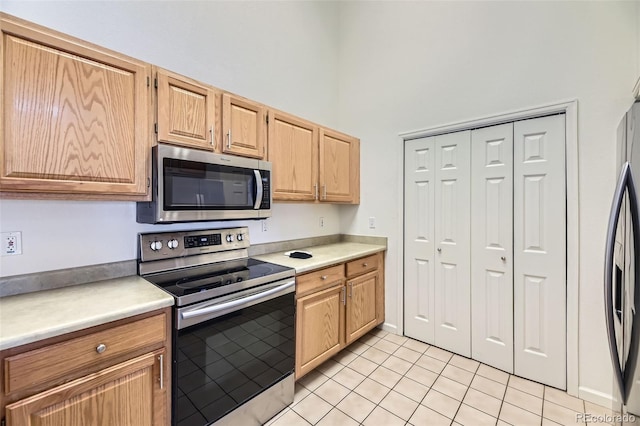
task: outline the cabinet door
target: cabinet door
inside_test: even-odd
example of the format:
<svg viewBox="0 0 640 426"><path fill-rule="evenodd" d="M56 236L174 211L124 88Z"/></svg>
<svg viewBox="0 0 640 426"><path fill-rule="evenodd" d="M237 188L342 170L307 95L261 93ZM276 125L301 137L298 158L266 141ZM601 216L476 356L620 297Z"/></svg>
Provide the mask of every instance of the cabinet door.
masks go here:
<svg viewBox="0 0 640 426"><path fill-rule="evenodd" d="M514 370L515 374L562 389L566 389L566 219L565 172L565 131L564 114L514 122L514 347Z"/></svg>
<svg viewBox="0 0 640 426"><path fill-rule="evenodd" d="M215 148L215 130L214 132L216 95L215 91L210 87L187 78L158 68L157 77L157 99L158 141L173 143L190 147L212 150Z"/></svg>
<svg viewBox="0 0 640 426"><path fill-rule="evenodd" d="M347 282L346 323L346 343L348 344L357 339L376 326L377 322L377 293L380 286L379 282L380 278L378 271L373 271L357 278L352 279Z"/></svg>
<svg viewBox="0 0 640 426"><path fill-rule="evenodd" d="M296 323L296 363L295 370L297 379L303 376L320 364L340 351L345 345L344 325L345 319L344 305L346 301L346 292L343 284L335 287L315 293L297 300Z"/></svg>
<svg viewBox="0 0 640 426"><path fill-rule="evenodd" d="M123 199L144 199L146 193L151 141L150 86L151 67L147 64L36 25L2 14L0 18L0 29L2 33L2 86L3 90L2 115L2 133L0 141L0 189L4 191L19 191L37 193L72 193Z"/></svg>
<svg viewBox="0 0 640 426"><path fill-rule="evenodd" d="M326 129L320 129L319 158L320 201L359 204L360 200L360 141L356 138Z"/></svg>
<svg viewBox="0 0 640 426"><path fill-rule="evenodd" d="M289 200L312 201L318 199L318 127L313 124L284 113L271 110L269 114L268 160L272 162L272 182L273 200L291 201Z"/></svg>
<svg viewBox="0 0 640 426"><path fill-rule="evenodd" d="M160 373L163 349L119 364L101 371L11 404L6 407L7 423L13 426L29 426L33 425L52 426L83 426L88 425L101 426L124 425L137 426L166 424L167 419L166 388Z"/></svg>
<svg viewBox="0 0 640 426"><path fill-rule="evenodd" d="M223 111L222 123L223 135L223 144L222 152L242 156L263 159L266 155L266 148L265 144L266 132L266 111L263 106L243 98L238 97L226 93L222 95Z"/></svg>
<svg viewBox="0 0 640 426"><path fill-rule="evenodd" d="M471 203L473 210L471 221L472 236L471 261L472 358L513 374L513 172L513 123L477 129L472 132L472 146Z"/></svg>
<svg viewBox="0 0 640 426"><path fill-rule="evenodd" d="M436 137L435 148L435 242L436 246L434 275L435 281L435 344L439 346L467 357L471 356L470 274L470 131L463 131Z"/></svg>

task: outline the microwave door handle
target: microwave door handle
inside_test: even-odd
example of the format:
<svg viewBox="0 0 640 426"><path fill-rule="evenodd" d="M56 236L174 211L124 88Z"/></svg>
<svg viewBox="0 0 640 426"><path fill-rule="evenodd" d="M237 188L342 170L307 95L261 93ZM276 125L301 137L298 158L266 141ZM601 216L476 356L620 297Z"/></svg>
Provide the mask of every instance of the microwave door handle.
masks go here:
<svg viewBox="0 0 640 426"><path fill-rule="evenodd" d="M254 173L256 181L256 194L254 206L254 210L256 210L260 208L262 202L263 194L263 190L262 179L261 175L260 170L254 170Z"/></svg>
<svg viewBox="0 0 640 426"><path fill-rule="evenodd" d="M613 270L615 239L616 231L625 191L628 184L629 166L628 162L623 165L615 191L609 219L606 238L605 255L604 287L605 305L605 312L609 347L613 365L614 377L620 391L622 399L625 400L625 386L623 380L623 374L619 356L618 347L616 340L613 301Z"/></svg>

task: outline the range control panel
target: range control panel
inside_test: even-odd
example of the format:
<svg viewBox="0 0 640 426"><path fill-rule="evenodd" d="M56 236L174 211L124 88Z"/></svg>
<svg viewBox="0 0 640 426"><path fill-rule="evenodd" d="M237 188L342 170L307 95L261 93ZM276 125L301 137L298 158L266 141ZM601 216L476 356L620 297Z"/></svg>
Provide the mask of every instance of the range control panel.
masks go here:
<svg viewBox="0 0 640 426"><path fill-rule="evenodd" d="M237 227L235 228L228 228L188 231L178 231L158 233L147 233L139 235L139 257L142 262L147 261L172 258L246 248L250 246L249 232L247 227Z"/></svg>

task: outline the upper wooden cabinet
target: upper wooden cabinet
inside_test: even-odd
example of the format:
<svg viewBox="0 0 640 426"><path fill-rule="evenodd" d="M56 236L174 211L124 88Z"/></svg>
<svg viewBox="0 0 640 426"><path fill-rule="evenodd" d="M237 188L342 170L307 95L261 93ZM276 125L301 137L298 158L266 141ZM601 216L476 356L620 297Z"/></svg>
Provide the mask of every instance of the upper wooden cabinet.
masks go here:
<svg viewBox="0 0 640 426"><path fill-rule="evenodd" d="M269 143L268 158L272 163L272 194L274 200L292 201L315 201L318 197L318 126L285 113L274 110L269 110Z"/></svg>
<svg viewBox="0 0 640 426"><path fill-rule="evenodd" d="M273 199L283 201L314 201L358 204L360 199L359 192L359 139L332 130L324 129L313 123L276 110L269 110L268 131L269 154L268 158L273 164Z"/></svg>
<svg viewBox="0 0 640 426"><path fill-rule="evenodd" d="M250 100L227 93L222 94L222 135L223 139L222 148L222 152L232 154L248 157L263 159L266 157L266 146L265 142L266 134L266 110L264 106Z"/></svg>
<svg viewBox="0 0 640 426"><path fill-rule="evenodd" d="M321 128L319 143L319 164L320 200L325 201L358 204L360 200L360 142L357 138L331 130Z"/></svg>
<svg viewBox="0 0 640 426"><path fill-rule="evenodd" d="M183 76L161 69L157 69L156 79L157 89L157 123L158 141L214 151L217 145L216 140L216 105L219 105L219 95L212 87Z"/></svg>
<svg viewBox="0 0 640 426"><path fill-rule="evenodd" d="M2 122L0 145L0 190L14 192L72 194L66 198L103 198L137 200L146 200L151 140L151 91L150 87L151 65L5 14L0 14L1 50L2 71L0 75L3 93L1 108Z"/></svg>

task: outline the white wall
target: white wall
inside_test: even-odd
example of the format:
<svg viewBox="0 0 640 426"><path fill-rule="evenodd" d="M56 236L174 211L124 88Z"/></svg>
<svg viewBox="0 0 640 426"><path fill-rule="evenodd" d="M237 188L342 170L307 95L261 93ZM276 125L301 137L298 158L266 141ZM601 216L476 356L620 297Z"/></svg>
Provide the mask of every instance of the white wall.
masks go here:
<svg viewBox="0 0 640 426"><path fill-rule="evenodd" d="M421 129L571 99L578 99L579 141L580 247L579 381L581 395L594 400L611 392L610 366L604 323L602 289L604 240L610 202L615 184L615 131L620 118L630 105L637 57L635 3L626 2L344 2L341 8L339 99L341 123L346 131L361 136L363 197L360 207L342 220L342 232L368 234L367 217L377 216L379 233L390 237L386 269L386 327L402 329L402 263L401 252L402 242L401 193L398 183L403 170L400 132Z"/></svg>
<svg viewBox="0 0 640 426"><path fill-rule="evenodd" d="M326 125L335 126L337 119L337 7L333 3L317 2L129 1L116 2L76 1L11 1L1 0L0 10L186 75ZM22 231L23 256L0 257L0 275L5 276L115 261L136 259L136 233L160 230L232 226L239 222L225 222L162 226L142 225L135 223L135 203L121 202L16 201L0 200L0 231ZM331 205L287 204L276 203L268 223L268 231L263 233L259 222L246 220L253 243L275 241L338 233L340 229L339 207ZM319 216L325 217L325 228L319 228Z"/></svg>

